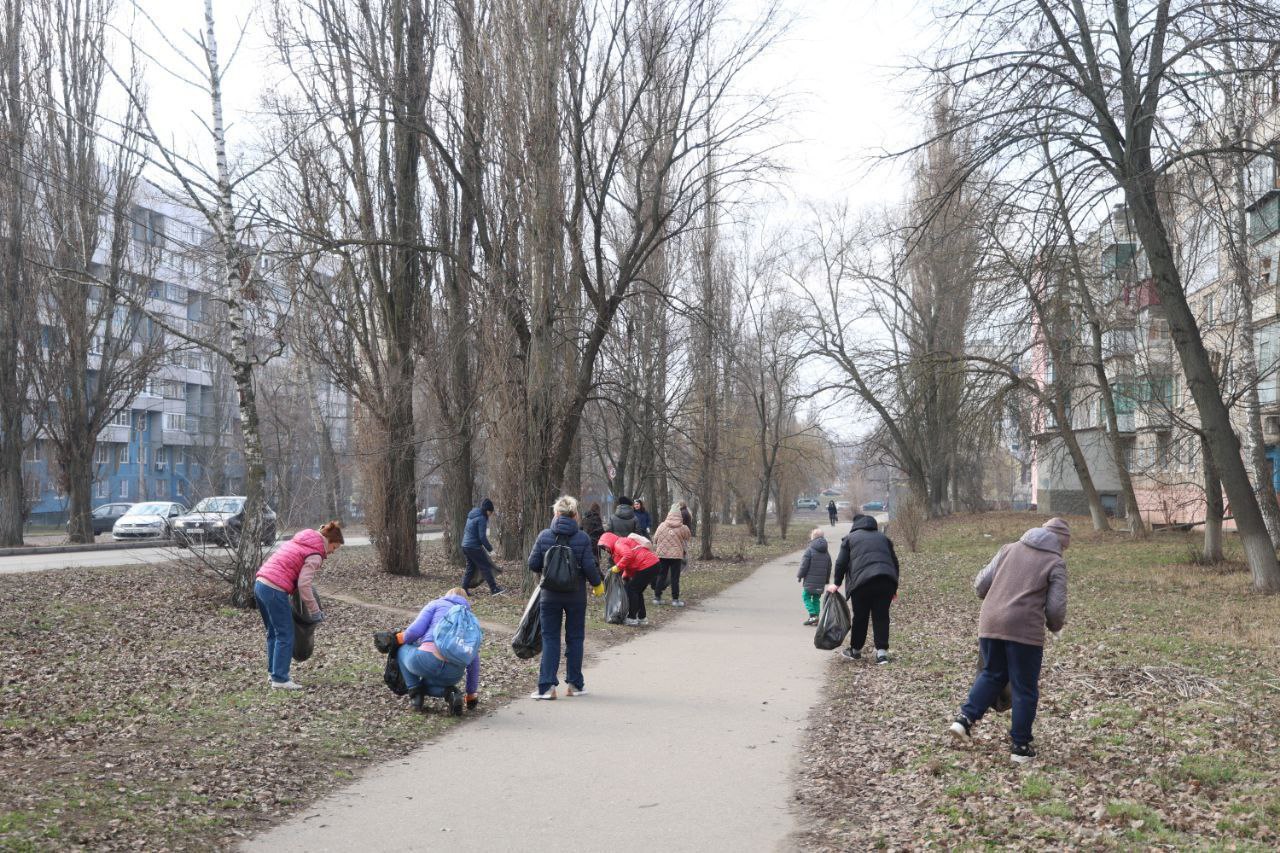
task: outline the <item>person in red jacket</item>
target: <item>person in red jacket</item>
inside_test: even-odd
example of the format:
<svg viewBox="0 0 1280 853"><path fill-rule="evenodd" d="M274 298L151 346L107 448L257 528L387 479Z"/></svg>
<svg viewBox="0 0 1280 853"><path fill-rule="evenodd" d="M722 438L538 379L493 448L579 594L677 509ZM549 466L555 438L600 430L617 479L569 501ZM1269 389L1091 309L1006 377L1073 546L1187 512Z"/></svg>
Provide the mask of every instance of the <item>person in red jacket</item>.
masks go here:
<svg viewBox="0 0 1280 853"><path fill-rule="evenodd" d="M624 580L628 598L628 614L624 624L631 626L648 625L643 592L657 580L659 559L652 549L650 541L641 535L633 533L626 537L619 537L608 544L603 536L600 545L610 548L616 565Z"/></svg>

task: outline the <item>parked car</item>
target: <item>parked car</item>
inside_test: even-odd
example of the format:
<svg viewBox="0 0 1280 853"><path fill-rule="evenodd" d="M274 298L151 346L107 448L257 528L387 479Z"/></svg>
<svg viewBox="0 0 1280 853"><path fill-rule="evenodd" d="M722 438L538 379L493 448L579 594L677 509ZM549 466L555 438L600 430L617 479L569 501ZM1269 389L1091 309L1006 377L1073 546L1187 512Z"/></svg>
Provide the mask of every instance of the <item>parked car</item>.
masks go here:
<svg viewBox="0 0 1280 853"><path fill-rule="evenodd" d="M813 510L818 508L819 504L817 500L813 498L798 498L795 503L795 507L798 509L808 509Z"/></svg>
<svg viewBox="0 0 1280 853"><path fill-rule="evenodd" d="M112 526L112 539L118 541L172 538L173 522L187 511L185 505L174 502L155 501L134 504Z"/></svg>
<svg viewBox="0 0 1280 853"><path fill-rule="evenodd" d="M92 532L95 536L112 531L116 521L127 513L132 505L131 503L110 503L95 508L91 513ZM70 528L70 520L66 526Z"/></svg>
<svg viewBox="0 0 1280 853"><path fill-rule="evenodd" d="M828 488L822 491L821 494L824 497L833 497L838 496L842 493L835 489Z"/></svg>
<svg viewBox="0 0 1280 853"><path fill-rule="evenodd" d="M836 501L836 507L838 511L842 511L850 509L852 506L851 502L846 500Z"/></svg>
<svg viewBox="0 0 1280 853"><path fill-rule="evenodd" d="M863 504L862 508L864 512L881 512L885 510L885 504L881 501L874 501Z"/></svg>
<svg viewBox="0 0 1280 853"><path fill-rule="evenodd" d="M203 499L187 514L174 521L175 540L181 547L201 542L231 547L237 543L244 523L245 496L217 496ZM262 512L262 545L268 545L274 542L277 536L277 516L270 506L264 504Z"/></svg>
<svg viewBox="0 0 1280 853"><path fill-rule="evenodd" d="M418 516L418 524L432 524L436 522L437 519L438 507L432 506L421 511Z"/></svg>

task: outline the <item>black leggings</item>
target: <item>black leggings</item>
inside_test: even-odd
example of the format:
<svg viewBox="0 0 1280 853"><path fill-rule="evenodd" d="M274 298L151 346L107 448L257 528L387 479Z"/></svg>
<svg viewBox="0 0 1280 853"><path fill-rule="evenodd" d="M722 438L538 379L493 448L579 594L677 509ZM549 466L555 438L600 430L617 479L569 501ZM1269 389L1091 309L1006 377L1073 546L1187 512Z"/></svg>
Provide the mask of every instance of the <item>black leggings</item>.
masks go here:
<svg viewBox="0 0 1280 853"><path fill-rule="evenodd" d="M664 590L669 586L671 590L671 600L680 600L680 577L683 564L683 560L676 558L661 558L658 565L658 575L653 586L655 599L660 598Z"/></svg>
<svg viewBox="0 0 1280 853"><path fill-rule="evenodd" d="M861 649L865 643L869 616L873 626L875 649L889 649L890 606L897 589L896 581L888 577L877 577L869 580L849 593L848 597L852 608L852 628L850 636L850 649Z"/></svg>
<svg viewBox="0 0 1280 853"><path fill-rule="evenodd" d="M648 618L644 600L644 590L656 581L658 574L658 567L655 565L632 576L626 583L626 589L628 597L628 613L627 618L633 619L640 618Z"/></svg>

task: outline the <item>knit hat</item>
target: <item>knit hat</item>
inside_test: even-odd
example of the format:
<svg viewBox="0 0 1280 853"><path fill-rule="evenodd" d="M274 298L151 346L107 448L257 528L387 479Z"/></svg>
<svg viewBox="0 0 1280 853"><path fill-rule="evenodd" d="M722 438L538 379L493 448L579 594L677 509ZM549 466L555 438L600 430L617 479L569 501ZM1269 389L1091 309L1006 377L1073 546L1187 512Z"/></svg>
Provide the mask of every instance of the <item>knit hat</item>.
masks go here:
<svg viewBox="0 0 1280 853"><path fill-rule="evenodd" d="M485 497L480 501L479 507L483 513L491 512L495 510L495 507L493 503L489 498Z"/></svg>
<svg viewBox="0 0 1280 853"><path fill-rule="evenodd" d="M1063 519L1059 517L1054 517L1043 524L1042 527L1056 534L1062 542L1064 548L1068 546L1070 541L1071 535L1068 523Z"/></svg>

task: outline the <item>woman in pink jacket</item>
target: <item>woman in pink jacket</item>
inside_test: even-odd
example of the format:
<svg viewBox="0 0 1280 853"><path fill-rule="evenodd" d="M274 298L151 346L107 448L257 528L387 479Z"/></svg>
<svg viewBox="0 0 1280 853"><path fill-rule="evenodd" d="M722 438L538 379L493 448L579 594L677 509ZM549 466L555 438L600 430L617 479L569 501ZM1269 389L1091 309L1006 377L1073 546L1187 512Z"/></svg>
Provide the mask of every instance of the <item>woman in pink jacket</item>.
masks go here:
<svg viewBox="0 0 1280 853"><path fill-rule="evenodd" d="M328 556L334 553L344 540L340 524L332 520L318 530L304 529L274 552L263 564L257 572L254 594L266 631L266 649L270 684L272 688L297 690L303 687L290 679L290 670L294 641L294 626L290 597L297 589L310 616L318 622L323 619L313 588L314 576Z"/></svg>

